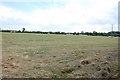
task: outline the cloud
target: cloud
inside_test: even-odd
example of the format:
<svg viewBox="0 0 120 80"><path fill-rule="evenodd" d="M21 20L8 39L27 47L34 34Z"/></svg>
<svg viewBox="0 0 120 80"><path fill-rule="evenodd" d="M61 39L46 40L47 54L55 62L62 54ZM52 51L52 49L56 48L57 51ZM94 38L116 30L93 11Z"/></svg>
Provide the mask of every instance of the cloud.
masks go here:
<svg viewBox="0 0 120 80"><path fill-rule="evenodd" d="M29 22L25 20L27 18L27 14L26 14L23 12L18 11L11 8L6 7L4 6L0 6L0 24L2 24L6 25L4 24L8 25L17 24L18 25L19 24L21 25L27 23Z"/></svg>
<svg viewBox="0 0 120 80"><path fill-rule="evenodd" d="M37 9L30 11L32 12L26 12L13 9L15 8L11 8L4 6L0 5L0 25L22 25L23 28L24 27L28 28L28 30L43 30L50 31L48 30L64 31L70 31L75 32L75 31L79 32L84 31L94 31L103 32L110 31L110 27L105 27L106 25L117 24L118 20L117 21L118 16L117 7L118 9L117 3L118 5L118 0L109 0L111 1L105 0L54 0L53 7L46 9ZM65 5L60 5L61 4L63 4ZM27 26L25 25L29 25L30 26ZM58 6L56 5L60 4ZM114 29L117 30L117 28Z"/></svg>

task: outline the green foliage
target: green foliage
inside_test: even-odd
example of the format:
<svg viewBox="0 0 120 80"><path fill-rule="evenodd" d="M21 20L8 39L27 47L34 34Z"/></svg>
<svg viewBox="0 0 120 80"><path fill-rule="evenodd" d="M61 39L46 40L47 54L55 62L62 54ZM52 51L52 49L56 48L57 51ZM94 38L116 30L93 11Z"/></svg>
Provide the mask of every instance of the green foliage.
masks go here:
<svg viewBox="0 0 120 80"><path fill-rule="evenodd" d="M25 31L25 28L22 28L22 31L18 30L19 31L15 30L12 30L13 31L17 33L22 33L20 32L25 33L33 33L46 34L59 34L64 35L68 34L77 35L81 35L79 34L83 35L94 36L109 36L120 37L120 31L112 31L107 33L103 32L95 32L97 31L89 32L85 32L81 31L81 33L77 32L72 32L74 33L70 32L70 33L63 32L57 31L59 32L51 32L53 31L48 32L36 31ZM11 30L7 30L2 30L2 32L11 32Z"/></svg>
<svg viewBox="0 0 120 80"><path fill-rule="evenodd" d="M22 28L22 32L25 32L25 28Z"/></svg>

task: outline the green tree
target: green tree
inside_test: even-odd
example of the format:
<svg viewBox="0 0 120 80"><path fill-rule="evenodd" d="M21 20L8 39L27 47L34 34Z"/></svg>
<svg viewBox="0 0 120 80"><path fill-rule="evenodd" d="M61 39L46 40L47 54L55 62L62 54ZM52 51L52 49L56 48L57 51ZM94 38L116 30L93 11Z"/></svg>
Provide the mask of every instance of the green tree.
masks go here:
<svg viewBox="0 0 120 80"><path fill-rule="evenodd" d="M81 34L84 34L83 30L82 32L81 30Z"/></svg>
<svg viewBox="0 0 120 80"><path fill-rule="evenodd" d="M25 32L25 28L22 28L22 32Z"/></svg>
<svg viewBox="0 0 120 80"><path fill-rule="evenodd" d="M95 31L93 31L93 36L97 36L97 32Z"/></svg>

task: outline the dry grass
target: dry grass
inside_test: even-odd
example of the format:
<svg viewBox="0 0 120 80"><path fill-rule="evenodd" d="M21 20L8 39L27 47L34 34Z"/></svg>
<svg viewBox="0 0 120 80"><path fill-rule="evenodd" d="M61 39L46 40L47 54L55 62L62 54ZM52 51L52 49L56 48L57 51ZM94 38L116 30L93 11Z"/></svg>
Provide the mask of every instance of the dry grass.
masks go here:
<svg viewBox="0 0 120 80"><path fill-rule="evenodd" d="M103 37L83 36L63 35L55 35L45 34L47 35L41 34L34 34L28 33L30 34L22 33L4 33L2 34L3 38L3 42L2 40L3 46L2 50L3 62L3 77L8 78L26 78L54 78L76 78L81 77L79 78L93 77L110 77L114 76L118 72L117 68L118 64L117 56L118 52L117 47L118 49L118 38L110 37ZM106 66L110 67L110 72L106 70L108 69L103 70Z"/></svg>

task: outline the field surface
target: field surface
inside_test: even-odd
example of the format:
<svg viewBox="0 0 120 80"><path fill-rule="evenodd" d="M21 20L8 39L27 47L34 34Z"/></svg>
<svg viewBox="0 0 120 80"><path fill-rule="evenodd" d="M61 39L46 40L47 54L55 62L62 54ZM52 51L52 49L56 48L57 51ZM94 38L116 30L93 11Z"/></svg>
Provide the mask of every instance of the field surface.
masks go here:
<svg viewBox="0 0 120 80"><path fill-rule="evenodd" d="M93 78L112 77L116 77L118 74L118 67L117 69L118 63L118 38L116 37L107 37L89 36L63 35L47 34L19 33L2 33L2 56L3 64L2 62L3 71L2 69L3 74L3 78Z"/></svg>

